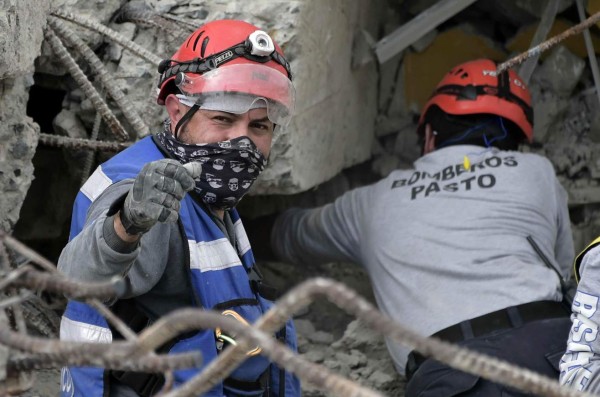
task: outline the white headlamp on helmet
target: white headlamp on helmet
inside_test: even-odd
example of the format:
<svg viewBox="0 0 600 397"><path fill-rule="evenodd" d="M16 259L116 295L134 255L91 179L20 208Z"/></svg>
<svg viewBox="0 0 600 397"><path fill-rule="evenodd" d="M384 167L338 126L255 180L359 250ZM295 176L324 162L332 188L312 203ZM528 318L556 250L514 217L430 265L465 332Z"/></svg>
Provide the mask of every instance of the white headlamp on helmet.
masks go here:
<svg viewBox="0 0 600 397"><path fill-rule="evenodd" d="M275 51L275 47L273 42L270 36L265 32L261 30L258 30L249 35L248 39L247 44L252 55L261 56L266 56L271 55Z"/></svg>

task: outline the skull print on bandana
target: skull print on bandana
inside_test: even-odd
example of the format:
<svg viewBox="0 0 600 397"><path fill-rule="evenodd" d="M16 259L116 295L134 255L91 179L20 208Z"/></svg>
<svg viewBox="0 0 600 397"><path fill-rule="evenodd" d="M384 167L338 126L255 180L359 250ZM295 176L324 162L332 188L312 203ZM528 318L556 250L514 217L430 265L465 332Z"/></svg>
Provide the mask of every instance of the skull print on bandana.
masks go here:
<svg viewBox="0 0 600 397"><path fill-rule="evenodd" d="M155 135L155 142L168 153L170 157L185 163L196 161L202 163L202 172L200 178L196 180L195 190L205 203L220 209L229 209L235 207L267 165L267 160L249 137L240 137L230 140L207 144L187 144L176 140L170 132L164 131Z"/></svg>

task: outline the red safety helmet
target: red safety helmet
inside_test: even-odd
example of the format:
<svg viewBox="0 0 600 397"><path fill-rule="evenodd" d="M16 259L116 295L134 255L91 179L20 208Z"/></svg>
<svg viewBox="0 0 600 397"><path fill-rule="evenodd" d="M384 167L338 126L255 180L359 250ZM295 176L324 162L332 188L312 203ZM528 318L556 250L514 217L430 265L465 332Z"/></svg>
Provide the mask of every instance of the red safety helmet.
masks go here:
<svg viewBox="0 0 600 397"><path fill-rule="evenodd" d="M530 143L533 141L533 110L531 106L531 95L523 80L512 70L507 71L497 74L497 66L494 61L486 59L480 59L461 64L449 71L437 86L432 95L424 107L419 121L418 132L423 134L425 117L431 106L437 106L447 113L454 115L491 114L499 116L511 121L519 128Z"/></svg>
<svg viewBox="0 0 600 397"><path fill-rule="evenodd" d="M255 26L246 22L237 20L218 20L203 25L188 37L171 59L163 60L159 66L160 78L158 84L158 95L157 102L162 105L169 94L176 92L176 86L186 97L198 97L228 94L240 94L263 99L269 103L269 114L281 123L282 117L287 121L293 110L295 97L289 64L284 57L281 49L266 32L260 30Z"/></svg>

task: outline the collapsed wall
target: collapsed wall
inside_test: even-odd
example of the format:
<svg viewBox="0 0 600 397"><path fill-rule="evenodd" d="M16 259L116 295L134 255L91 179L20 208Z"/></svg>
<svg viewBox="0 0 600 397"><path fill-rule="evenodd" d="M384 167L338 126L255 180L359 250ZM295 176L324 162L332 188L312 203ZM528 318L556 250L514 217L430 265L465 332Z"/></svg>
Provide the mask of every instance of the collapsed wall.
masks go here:
<svg viewBox="0 0 600 397"><path fill-rule="evenodd" d="M21 207L33 178L33 167L31 161L36 150L39 128L26 113L29 87L33 84L34 60L39 55L43 29L50 2L46 0L37 2L35 8L26 2L14 0L4 0L0 12L0 100L2 104L0 108L0 186L2 190L0 197L0 230L8 232L12 230L18 219Z"/></svg>

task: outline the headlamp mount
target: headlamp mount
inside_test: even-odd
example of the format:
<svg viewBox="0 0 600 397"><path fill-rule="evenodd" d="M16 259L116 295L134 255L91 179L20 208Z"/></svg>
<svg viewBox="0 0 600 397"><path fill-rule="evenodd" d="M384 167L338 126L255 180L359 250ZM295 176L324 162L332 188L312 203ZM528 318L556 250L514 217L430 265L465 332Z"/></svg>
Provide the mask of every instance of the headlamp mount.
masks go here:
<svg viewBox="0 0 600 397"><path fill-rule="evenodd" d="M266 32L258 30L250 34L245 43L246 47L252 55L259 56L268 56L274 52L275 50L274 44L270 36Z"/></svg>
<svg viewBox="0 0 600 397"><path fill-rule="evenodd" d="M265 63L272 60L281 65L286 71L289 79L292 80L292 75L289 63L282 54L278 53L270 36L264 31L258 30L249 35L247 39L220 52L205 58L196 58L190 61L181 62L176 60L168 59L162 60L158 66L158 71L161 75L158 84L159 89L165 81L181 72L187 72L191 73L202 74L215 69L221 65L239 57L243 57L258 63Z"/></svg>

